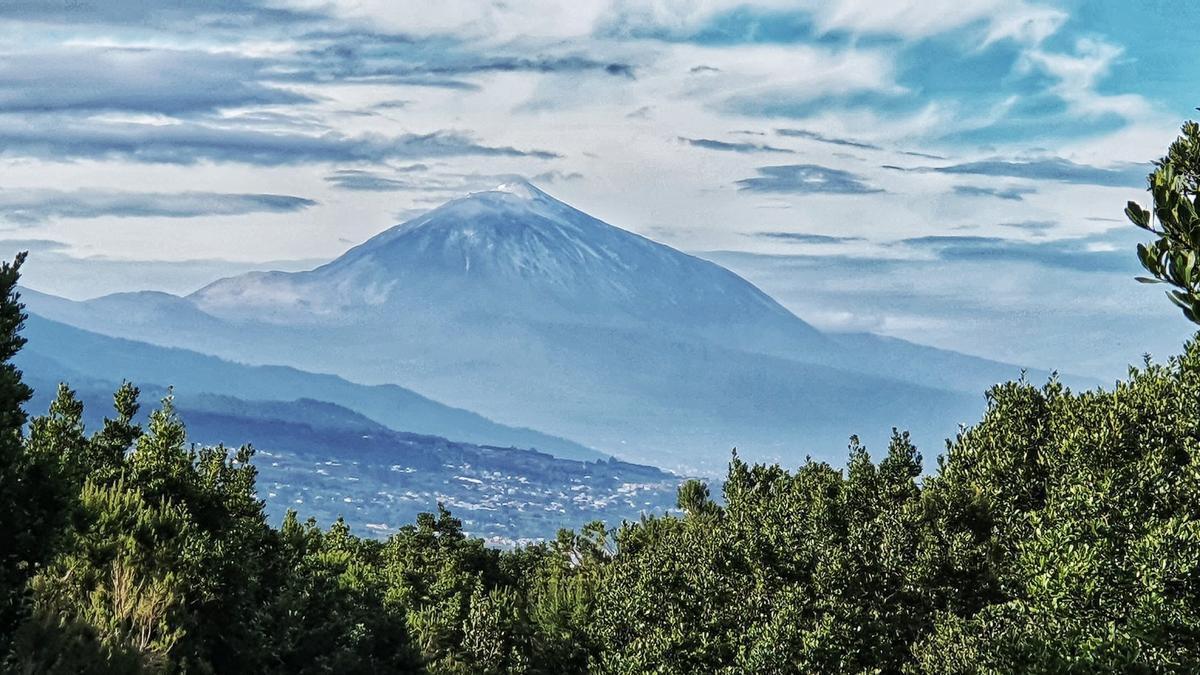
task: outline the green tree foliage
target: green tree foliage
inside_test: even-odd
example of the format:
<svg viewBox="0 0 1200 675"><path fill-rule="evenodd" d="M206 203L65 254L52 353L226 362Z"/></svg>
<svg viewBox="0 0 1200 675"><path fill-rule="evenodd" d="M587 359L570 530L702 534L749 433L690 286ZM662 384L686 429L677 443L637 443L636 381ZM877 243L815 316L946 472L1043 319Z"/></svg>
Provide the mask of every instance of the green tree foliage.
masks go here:
<svg viewBox="0 0 1200 675"><path fill-rule="evenodd" d="M1181 309L1189 320L1200 324L1200 124L1190 121L1183 125L1181 136L1170 146L1166 155L1156 162L1156 170L1148 177L1153 201L1153 210L1146 210L1131 200L1126 210L1127 217L1136 225L1154 234L1158 238L1149 245L1138 245L1138 255L1142 264L1152 277L1138 280L1149 283L1166 282L1175 288L1167 292L1168 298Z"/></svg>
<svg viewBox="0 0 1200 675"><path fill-rule="evenodd" d="M925 672L1023 671L1028 672L1196 672L1200 665L1200 344L1193 340L1181 356L1164 365L1148 365L1112 390L1073 395L1053 383L1041 389L1015 384L993 391L993 404L983 422L959 439L931 492L970 486L992 526L988 540L976 540L994 560L996 598L975 612L943 613L931 635L915 651ZM995 442L1020 432L1033 439L1018 454L1004 451L1013 444ZM1013 418L1025 420L1015 428Z"/></svg>
<svg viewBox="0 0 1200 675"><path fill-rule="evenodd" d="M0 262L0 650L5 649L15 626L28 608L27 583L38 565L49 555L55 530L55 505L44 500L39 486L53 483L52 467L43 465L26 452L22 438L22 429L27 419L22 406L30 399L33 391L21 381L21 373L12 363L12 359L25 343L19 332L26 318L17 290L20 268L26 257L22 252L10 263Z"/></svg>

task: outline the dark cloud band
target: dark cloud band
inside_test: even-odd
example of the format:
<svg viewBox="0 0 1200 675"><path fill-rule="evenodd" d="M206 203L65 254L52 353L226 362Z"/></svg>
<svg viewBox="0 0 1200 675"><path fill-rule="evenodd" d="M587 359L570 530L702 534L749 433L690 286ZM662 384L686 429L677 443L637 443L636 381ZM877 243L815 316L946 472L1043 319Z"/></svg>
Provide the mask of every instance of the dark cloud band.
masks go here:
<svg viewBox="0 0 1200 675"><path fill-rule="evenodd" d="M710 139L679 137L680 141L696 147L712 150L743 153L793 153L794 151L784 148L761 144L742 142L728 142Z"/></svg>
<svg viewBox="0 0 1200 675"><path fill-rule="evenodd" d="M863 237L849 236L836 236L807 233L791 232L766 231L754 233L748 236L766 239L785 241L803 244L833 244L863 241Z"/></svg>
<svg viewBox="0 0 1200 675"><path fill-rule="evenodd" d="M828 144L836 145L861 149L882 150L880 146L873 144L844 138L832 137L809 130L788 128L775 129L776 134L781 136L802 138Z"/></svg>
<svg viewBox="0 0 1200 675"><path fill-rule="evenodd" d="M309 97L261 82L267 64L259 60L226 54L159 49L129 49L76 47L5 55L0 60L0 110L11 113L117 111L183 115L237 107L307 103L313 100Z"/></svg>
<svg viewBox="0 0 1200 675"><path fill-rule="evenodd" d="M222 127L190 122L163 125L87 122L70 119L26 118L0 118L0 154L59 160L87 158L187 165L204 161L240 163L269 166L317 162L363 162L378 163L394 159L464 156L499 156L547 159L560 157L555 153L543 150L520 150L513 147L484 145L459 132L438 132L422 134L348 136L333 132L317 135L294 133L275 133L238 127Z"/></svg>
<svg viewBox="0 0 1200 675"><path fill-rule="evenodd" d="M1023 201L1025 195L1036 193L1036 189L1024 187L1003 187L1003 188L962 185L956 185L952 188L955 194L971 197L991 197L1004 200L1017 201Z"/></svg>
<svg viewBox="0 0 1200 675"><path fill-rule="evenodd" d="M739 191L771 193L812 194L824 193L831 194L861 194L878 193L884 191L866 183L863 177L848 171L811 164L785 165L761 167L757 169L759 176L736 181Z"/></svg>
<svg viewBox="0 0 1200 675"><path fill-rule="evenodd" d="M53 218L86 219L104 217L148 217L187 218L204 216L235 215L270 212L294 212L316 205L315 201L295 196L268 194L250 194L203 192L147 193L95 190L80 190L70 191L36 189L32 190L0 190L0 219L21 223L34 223Z"/></svg>
<svg viewBox="0 0 1200 675"><path fill-rule="evenodd" d="M1151 168L1149 164L1126 163L1108 167L1102 167L1080 164L1062 158L1053 157L1031 160L990 159L938 167L905 167L885 165L888 169L910 172L928 172L961 175L975 175L1020 178L1075 184L1084 184L1111 187L1143 187Z"/></svg>

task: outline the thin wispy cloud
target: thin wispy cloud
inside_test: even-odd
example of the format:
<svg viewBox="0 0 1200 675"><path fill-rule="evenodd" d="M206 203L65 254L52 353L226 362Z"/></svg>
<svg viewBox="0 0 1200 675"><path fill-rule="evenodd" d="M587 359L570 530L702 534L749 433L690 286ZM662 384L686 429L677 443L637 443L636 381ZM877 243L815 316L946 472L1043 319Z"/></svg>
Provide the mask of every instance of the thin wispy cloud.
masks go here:
<svg viewBox="0 0 1200 675"><path fill-rule="evenodd" d="M836 244L863 241L863 237L849 236L838 236L796 232L765 231L753 233L749 236L771 240L784 241L802 244Z"/></svg>
<svg viewBox="0 0 1200 675"><path fill-rule="evenodd" d="M795 151L784 148L761 144L741 142L728 142L711 139L679 137L678 140L692 146L710 150L744 153L776 153L791 154Z"/></svg>
<svg viewBox="0 0 1200 675"><path fill-rule="evenodd" d="M536 183L558 183L584 180L584 174L577 172L566 172L559 170L551 170L534 175L531 179Z"/></svg>
<svg viewBox="0 0 1200 675"><path fill-rule="evenodd" d="M42 189L24 190L6 189L0 191L0 219L18 223L35 223L57 218L90 219L104 217L143 218L147 217L178 218L295 212L315 206L316 200L286 195L201 192L147 193L99 190L73 190L69 191Z"/></svg>
<svg viewBox="0 0 1200 675"><path fill-rule="evenodd" d="M1018 178L1076 184L1086 184L1113 187L1141 187L1145 185L1146 178L1152 167L1148 164L1126 163L1111 167L1091 166L1056 157L1030 160L1014 160L996 159L976 161L937 167L902 167L886 164L884 168L909 172L926 172L963 175L974 175Z"/></svg>
<svg viewBox="0 0 1200 675"><path fill-rule="evenodd" d="M413 103L413 101L404 99L398 99L394 100L387 100L372 104L371 107L380 110L400 110L410 107Z"/></svg>
<svg viewBox="0 0 1200 675"><path fill-rule="evenodd" d="M441 38L420 39L377 33L352 32L346 33L309 35L308 41L322 44L302 51L290 58L279 58L275 79L296 82L362 82L408 84L453 88L477 88L469 77L500 73L581 74L590 73L632 79L636 76L635 66L627 62L599 59L576 53L531 56L510 54L500 55L482 54Z"/></svg>
<svg viewBox="0 0 1200 675"><path fill-rule="evenodd" d="M0 15L9 20L48 24L83 25L134 26L194 30L199 27L219 29L242 28L263 28L282 25L312 23L326 18L320 13L275 6L269 3L255 0L211 0L204 2L193 2L186 0L160 0L148 3L141 0L107 0L103 2L45 2L41 0L7 0L0 8Z"/></svg>
<svg viewBox="0 0 1200 675"><path fill-rule="evenodd" d="M1136 258L1127 250L1103 250L1089 247L1090 240L1081 239L1028 242L997 237L940 235L905 239L899 245L923 249L932 252L941 260L964 262L972 261L994 263L1005 260L1035 264L1048 267L1069 269L1078 272L1113 273L1135 273L1137 266Z"/></svg>
<svg viewBox="0 0 1200 675"><path fill-rule="evenodd" d="M826 193L831 194L866 194L883 192L883 190L872 186L865 181L864 177L848 171L811 164L786 165L761 167L757 169L759 176L736 181L739 190L749 192L773 193L808 194Z"/></svg>
<svg viewBox="0 0 1200 675"><path fill-rule="evenodd" d="M1009 222L1001 223L1002 226L1033 233L1036 235L1040 235L1055 229L1059 224L1053 221L1039 220L1026 220L1028 221Z"/></svg>
<svg viewBox="0 0 1200 675"><path fill-rule="evenodd" d="M412 189L415 185L410 181L400 180L383 176L375 172L363 170L339 170L327 176L323 179L335 188L343 190L360 191L391 192Z"/></svg>
<svg viewBox="0 0 1200 675"><path fill-rule="evenodd" d="M776 135L788 137L802 138L829 144L862 149L881 150L882 148L875 144L850 139L827 136L811 130L788 128L780 128L775 130Z"/></svg>
<svg viewBox="0 0 1200 675"><path fill-rule="evenodd" d="M272 166L316 162L382 162L388 160L464 156L526 157L544 159L560 157L555 153L543 150L523 150L507 146L484 145L459 132L441 132L387 136L377 134L350 136L334 132L317 135L272 132L188 122L164 125L125 123L83 123L73 120L27 119L0 118L0 155L30 156L53 160L85 158L185 165L206 161Z"/></svg>
<svg viewBox="0 0 1200 675"><path fill-rule="evenodd" d="M1004 200L1017 201L1022 201L1026 195L1037 193L1036 189L1028 187L988 187L965 185L956 185L952 187L954 194L973 197L991 197Z"/></svg>
<svg viewBox="0 0 1200 675"><path fill-rule="evenodd" d="M0 61L0 111L26 113L73 111L126 111L173 115L212 111L223 108L298 104L314 101L309 96L261 82L268 64L259 59L194 50L69 47L61 49L4 54Z"/></svg>
<svg viewBox="0 0 1200 675"><path fill-rule="evenodd" d="M0 244L0 250L6 256L11 258L14 253L21 251L28 251L32 253L56 253L65 250L70 247L66 243L58 240L44 239L1 239Z"/></svg>

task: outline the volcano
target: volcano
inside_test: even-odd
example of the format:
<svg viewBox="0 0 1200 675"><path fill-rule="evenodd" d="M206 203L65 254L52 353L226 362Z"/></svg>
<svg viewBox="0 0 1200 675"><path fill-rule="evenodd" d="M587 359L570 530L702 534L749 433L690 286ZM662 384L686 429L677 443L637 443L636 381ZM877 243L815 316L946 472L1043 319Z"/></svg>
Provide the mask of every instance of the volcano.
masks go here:
<svg viewBox="0 0 1200 675"><path fill-rule="evenodd" d="M978 417L984 387L1019 374L1020 368L876 336L823 334L728 269L601 221L550 196L527 182L516 181L457 199L381 233L322 266L303 272L257 272L219 280L184 298L158 293L120 294L77 303L34 293L27 301L42 316L104 334L190 349L252 364L276 364L337 375L362 384L396 384L510 425L537 428L619 456L670 467L719 467L735 445L748 457L794 461L809 455L839 459L850 433L882 444L893 426L908 428L935 448L963 421Z"/></svg>

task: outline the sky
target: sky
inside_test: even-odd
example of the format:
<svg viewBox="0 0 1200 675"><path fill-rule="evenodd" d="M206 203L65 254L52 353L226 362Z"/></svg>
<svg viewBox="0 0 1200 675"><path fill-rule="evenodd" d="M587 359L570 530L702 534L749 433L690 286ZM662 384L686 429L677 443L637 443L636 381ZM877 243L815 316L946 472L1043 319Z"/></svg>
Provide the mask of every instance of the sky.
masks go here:
<svg viewBox="0 0 1200 675"><path fill-rule="evenodd" d="M25 282L35 289L80 299L118 291L153 289L185 294L219 277L257 269L308 269L387 228L448 200L519 176L604 221L730 266L822 330L870 331L1036 367L1114 378L1143 353L1170 355L1191 331L1156 289L1135 284L1137 231L1121 216L1126 200L1146 201L1145 174L1196 107L1197 54L1200 5L1169 0L927 0L883 3L864 0L477 1L326 0L0 0L0 238L7 250L30 249Z"/></svg>

